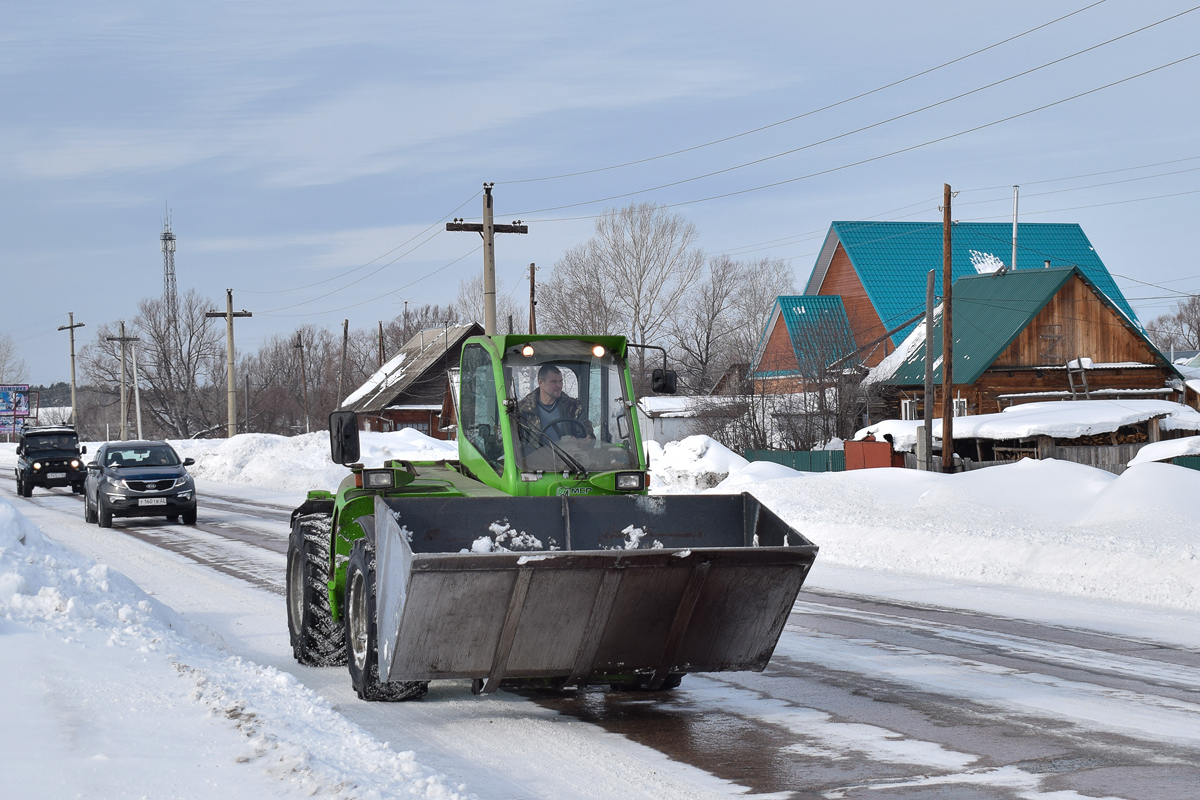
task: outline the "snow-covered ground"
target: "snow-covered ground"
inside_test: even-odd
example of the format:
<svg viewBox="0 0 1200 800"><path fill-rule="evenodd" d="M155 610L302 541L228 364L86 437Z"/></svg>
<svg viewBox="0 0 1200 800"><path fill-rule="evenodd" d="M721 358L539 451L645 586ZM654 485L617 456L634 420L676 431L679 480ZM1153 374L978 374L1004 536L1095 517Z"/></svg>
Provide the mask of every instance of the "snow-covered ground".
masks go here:
<svg viewBox="0 0 1200 800"><path fill-rule="evenodd" d="M413 752L389 746L348 719L345 711L305 685L306 673L248 658L239 630L216 611L202 623L171 608L116 571L61 546L52 527L40 530L21 514L23 500L0 500L0 763L7 796L52 797L397 797L488 796L487 785L459 785ZM650 445L655 491L750 491L822 548L808 586L929 602L1200 647L1200 472L1158 463L1134 465L1120 477L1072 463L1031 460L952 476L891 469L804 475L775 464L750 463L703 436L665 446ZM282 505L297 501L308 488L334 488L346 472L328 461L327 433L292 438L245 435L229 440L175 443L183 456L195 458L201 490ZM404 432L363 436L363 462L453 457L453 446ZM693 788L677 796L708 796L739 791L665 761L626 779L645 784L652 773ZM79 526L101 551L107 545L98 528ZM0 465L6 474L14 457L11 445L0 446ZM630 764L649 757L629 750Z"/></svg>

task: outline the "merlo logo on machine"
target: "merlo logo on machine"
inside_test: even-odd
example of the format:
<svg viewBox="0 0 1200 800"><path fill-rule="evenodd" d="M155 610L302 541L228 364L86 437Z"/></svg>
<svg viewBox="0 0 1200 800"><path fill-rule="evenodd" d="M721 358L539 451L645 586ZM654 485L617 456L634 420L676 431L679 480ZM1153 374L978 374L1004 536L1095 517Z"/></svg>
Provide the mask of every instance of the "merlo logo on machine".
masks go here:
<svg viewBox="0 0 1200 800"><path fill-rule="evenodd" d="M582 486L576 487L558 486L556 492L556 496L587 495L591 493L591 487Z"/></svg>

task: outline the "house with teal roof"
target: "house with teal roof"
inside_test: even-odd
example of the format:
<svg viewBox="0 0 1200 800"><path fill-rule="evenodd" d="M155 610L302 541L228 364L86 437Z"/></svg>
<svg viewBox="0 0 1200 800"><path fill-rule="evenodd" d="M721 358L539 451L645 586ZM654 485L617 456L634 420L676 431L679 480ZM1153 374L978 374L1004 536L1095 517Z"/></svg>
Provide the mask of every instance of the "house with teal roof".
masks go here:
<svg viewBox="0 0 1200 800"><path fill-rule="evenodd" d="M935 270L935 294L942 296L942 224L938 222L897 222L833 221L804 291L805 296L839 296L860 358L868 366L876 365L901 344L924 314L927 272ZM1074 269L1133 329L1142 330L1136 316L1080 226L1073 223L1019 223L1017 263L1012 265L1012 224L963 222L952 226L952 273L955 284L962 278L1060 268Z"/></svg>
<svg viewBox="0 0 1200 800"><path fill-rule="evenodd" d="M995 413L1015 403L1061 399L1103 399L1126 398L1181 400L1182 375L1149 339L1124 306L1103 291L1080 265L1037 269L1031 268L962 276L954 281L952 302L953 396L965 414ZM942 416L943 318L940 305L935 315L931 342L926 343L924 322L912 326L898 348L872 369L865 382L890 392L893 416L902 418L903 399L915 413L924 407L924 382L926 359L933 358L934 415Z"/></svg>
<svg viewBox="0 0 1200 800"><path fill-rule="evenodd" d="M751 364L751 376L771 393L802 391L819 383L828 383L830 370L840 369L857 348L841 297L836 296L802 295L777 297Z"/></svg>

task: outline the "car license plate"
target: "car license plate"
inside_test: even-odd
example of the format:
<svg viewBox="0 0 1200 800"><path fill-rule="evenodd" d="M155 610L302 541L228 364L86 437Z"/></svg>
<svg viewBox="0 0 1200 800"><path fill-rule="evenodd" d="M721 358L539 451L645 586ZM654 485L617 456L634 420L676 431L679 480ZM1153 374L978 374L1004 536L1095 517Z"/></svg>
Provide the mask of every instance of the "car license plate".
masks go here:
<svg viewBox="0 0 1200 800"><path fill-rule="evenodd" d="M46 474L47 479L61 479L66 477L67 473L63 472L51 472Z"/></svg>
<svg viewBox="0 0 1200 800"><path fill-rule="evenodd" d="M141 498L137 501L139 506L166 506L166 498L160 497L155 498Z"/></svg>

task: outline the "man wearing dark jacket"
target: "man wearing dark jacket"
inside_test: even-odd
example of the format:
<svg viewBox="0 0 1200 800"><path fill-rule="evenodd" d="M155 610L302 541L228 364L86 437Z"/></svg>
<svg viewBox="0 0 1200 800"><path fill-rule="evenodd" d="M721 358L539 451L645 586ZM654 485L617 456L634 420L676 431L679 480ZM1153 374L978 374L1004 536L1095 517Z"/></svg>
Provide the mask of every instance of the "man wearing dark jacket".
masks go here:
<svg viewBox="0 0 1200 800"><path fill-rule="evenodd" d="M593 428L579 400L563 393L563 378L560 370L552 364L544 364L538 372L538 387L519 402L517 408L523 424L521 434L528 447L536 448L544 445L547 438L556 442L563 438L594 438Z"/></svg>

